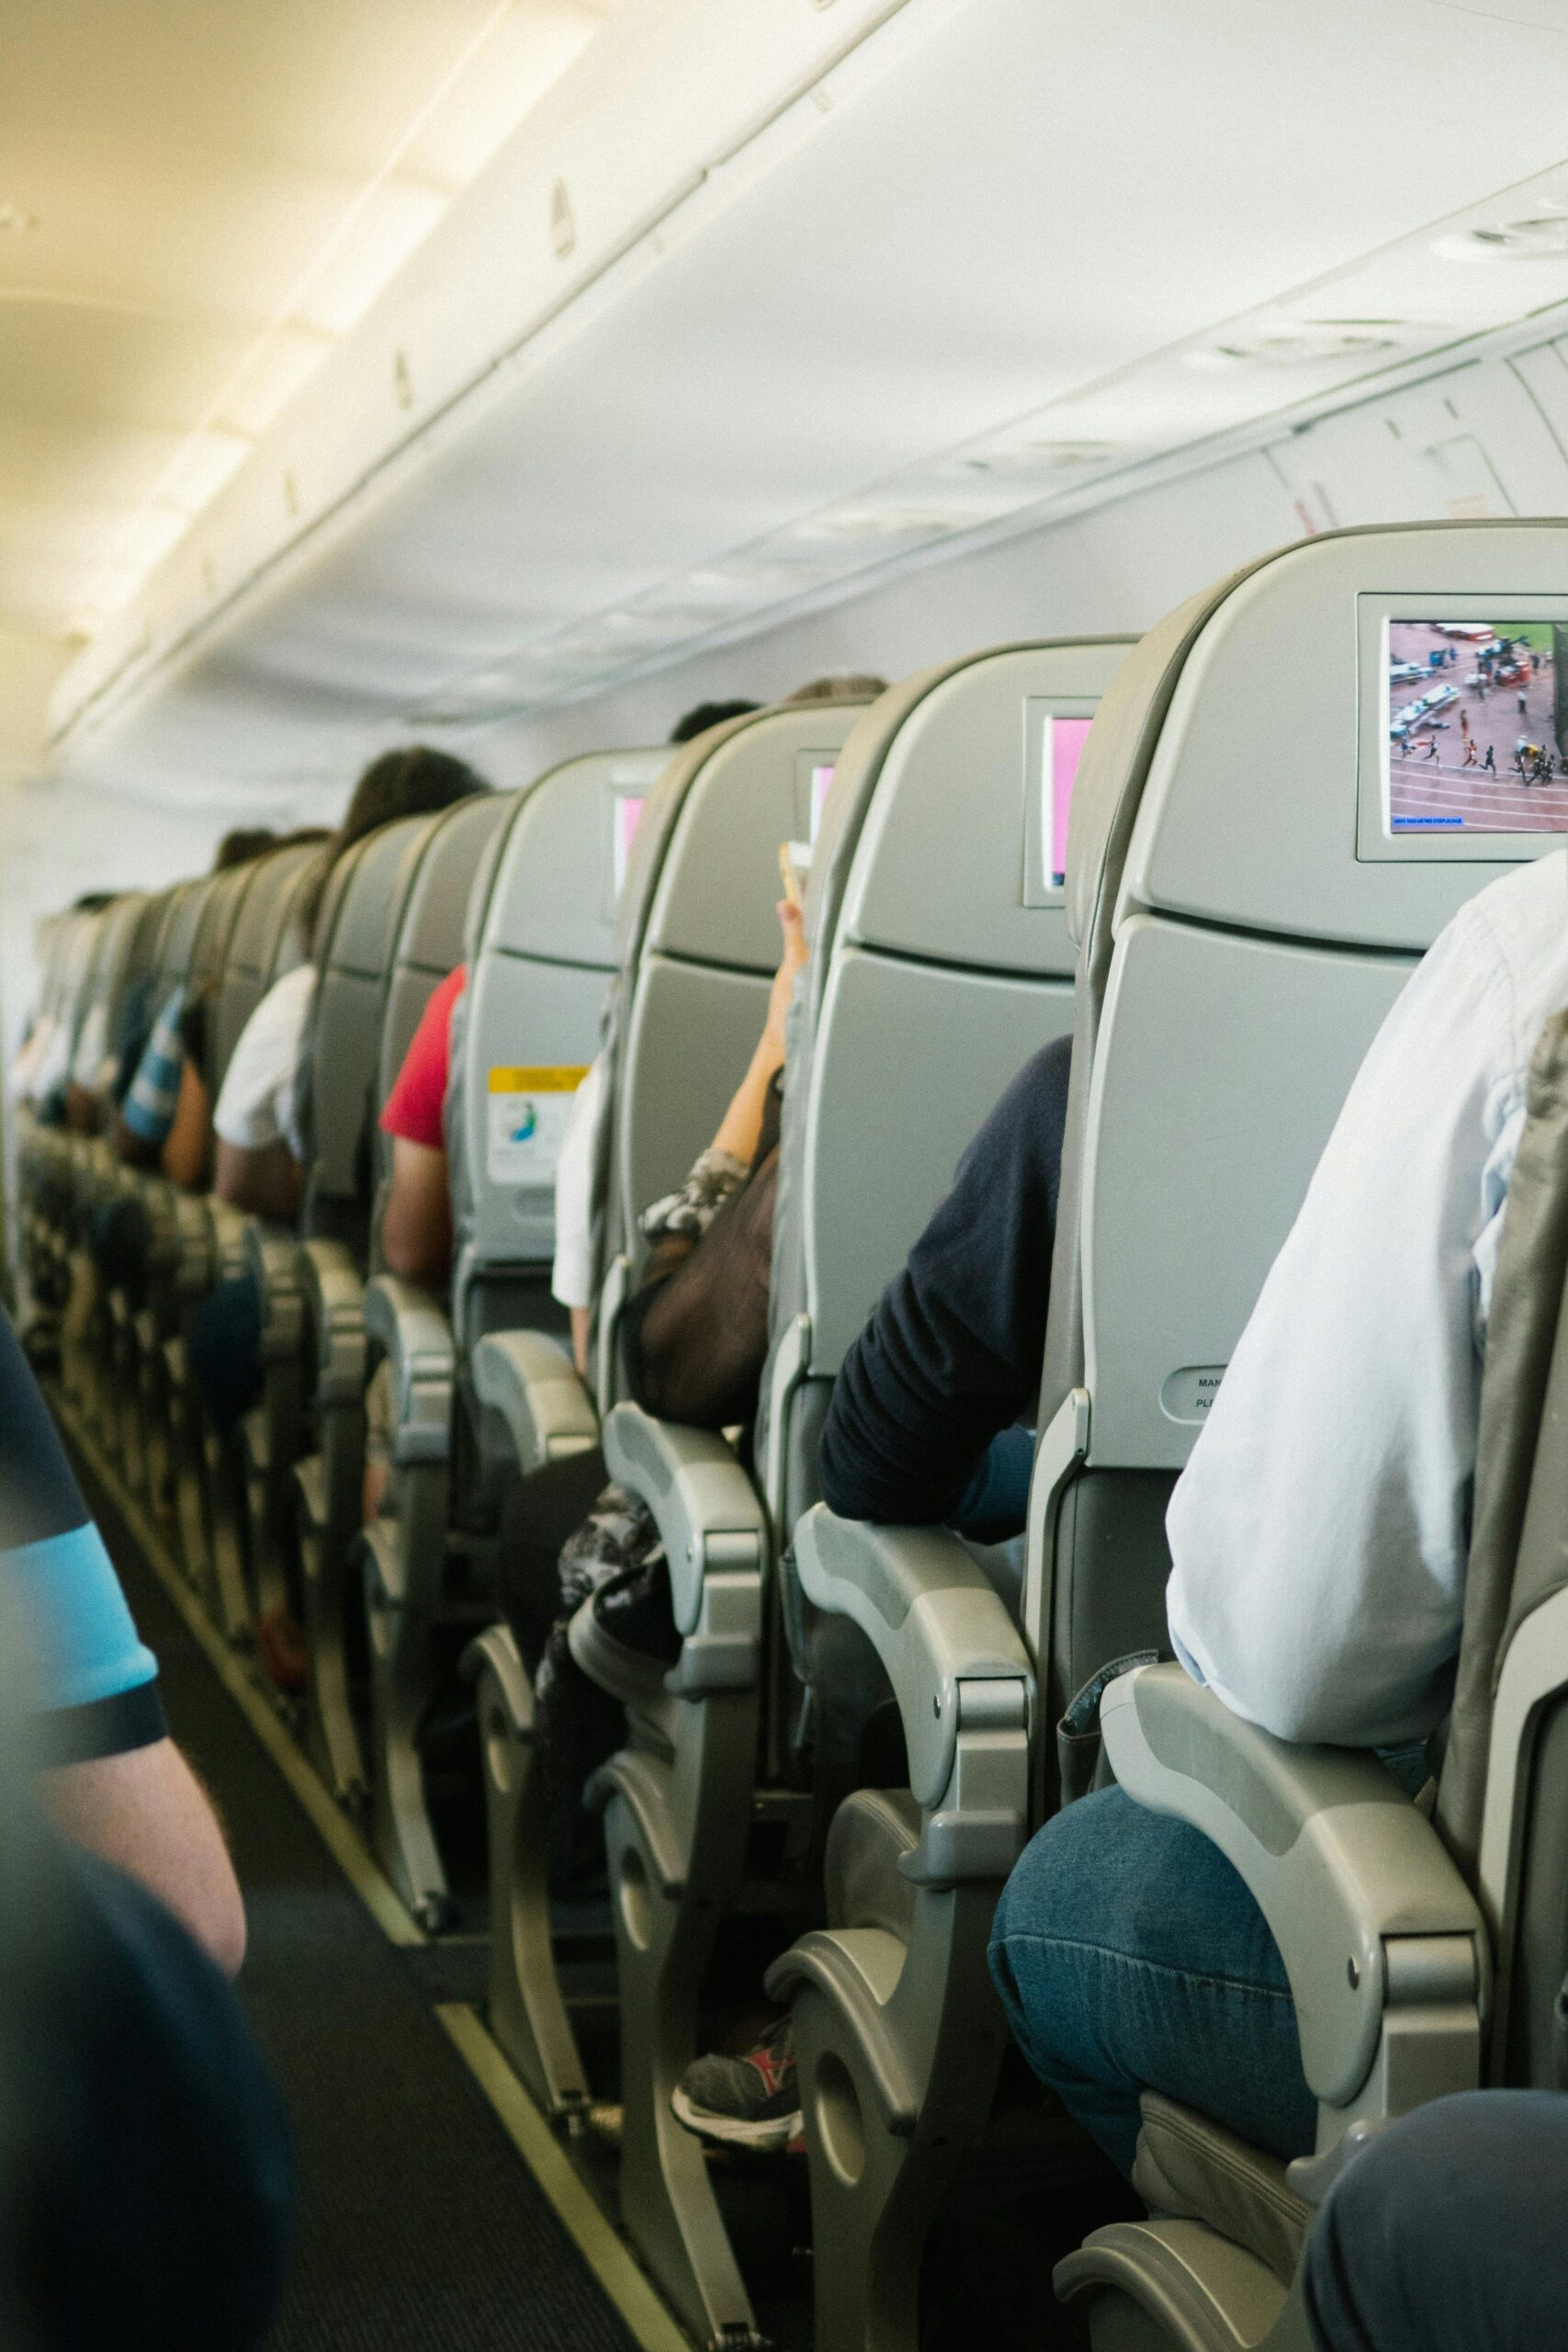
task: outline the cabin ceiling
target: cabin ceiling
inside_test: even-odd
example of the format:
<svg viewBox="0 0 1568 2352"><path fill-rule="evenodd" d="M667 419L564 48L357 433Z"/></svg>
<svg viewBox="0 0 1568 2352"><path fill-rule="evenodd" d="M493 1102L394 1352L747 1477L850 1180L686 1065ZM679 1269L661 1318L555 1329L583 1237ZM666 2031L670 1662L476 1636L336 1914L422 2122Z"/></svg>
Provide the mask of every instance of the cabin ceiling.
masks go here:
<svg viewBox="0 0 1568 2352"><path fill-rule="evenodd" d="M158 267L131 233L96 282L106 302L135 281L124 344L139 390L111 426L93 412L95 369L110 403L118 310L77 384L63 342L97 333L67 307L34 424L52 492L0 571L0 599L59 618L106 551L86 485L125 481L138 434L144 484L243 358L359 189L443 190L412 257L268 421L263 414L216 495L168 514L171 550L121 596L55 697L61 764L141 792L341 781L353 759L407 725L457 736L612 683L942 550L1121 493L1151 467L1325 411L1535 319L1555 334L1568 322L1568 141L1556 107L1520 102L1568 70L1568 0L626 0L542 111L506 136L489 118L495 162L456 194L461 137L398 147L431 84L498 13L459 5L93 7L82 0L61 21L253 26L224 96L191 128L190 149L233 162L233 215L205 221L197 164L159 177L155 139L58 188L122 217L138 153L167 239ZM551 73L602 12L561 6L502 11L513 33L552 26ZM243 248L246 209L299 223L288 251ZM354 101L347 62L368 44L387 71L374 107ZM26 354L0 374L0 425L29 371ZM238 94L258 46L269 61L266 96ZM0 234L0 255L42 248L40 229ZM318 105L310 55L344 77ZM247 315L229 317L222 290L243 284ZM173 249L195 215L189 269Z"/></svg>
<svg viewBox="0 0 1568 2352"><path fill-rule="evenodd" d="M60 636L88 635L124 605L429 231L598 27L611 0L14 0L0 27L0 624Z"/></svg>

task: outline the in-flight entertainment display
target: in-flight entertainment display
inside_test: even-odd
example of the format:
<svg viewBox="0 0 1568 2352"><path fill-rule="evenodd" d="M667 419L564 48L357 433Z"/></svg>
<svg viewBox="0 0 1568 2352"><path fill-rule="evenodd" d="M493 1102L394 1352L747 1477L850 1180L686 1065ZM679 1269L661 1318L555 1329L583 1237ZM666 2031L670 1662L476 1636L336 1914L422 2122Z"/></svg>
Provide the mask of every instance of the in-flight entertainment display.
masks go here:
<svg viewBox="0 0 1568 2352"><path fill-rule="evenodd" d="M1390 617L1386 629L1387 824L1391 838L1439 834L1568 831L1568 758L1558 731L1559 654L1568 658L1563 624L1540 621L1427 621Z"/></svg>
<svg viewBox="0 0 1568 2352"><path fill-rule="evenodd" d="M1059 890L1065 883L1069 809L1073 787L1083 747L1092 722L1088 717L1047 716L1043 722L1042 765L1043 820L1040 838L1048 846L1049 865L1047 878L1053 888Z"/></svg>
<svg viewBox="0 0 1568 2352"><path fill-rule="evenodd" d="M613 886L615 896L618 900L626 877L633 842L646 802L646 795L619 794L615 796L612 815L613 827L612 844Z"/></svg>
<svg viewBox="0 0 1568 2352"><path fill-rule="evenodd" d="M836 771L836 761L816 761L810 770L809 839L814 845L817 840L826 802Z"/></svg>

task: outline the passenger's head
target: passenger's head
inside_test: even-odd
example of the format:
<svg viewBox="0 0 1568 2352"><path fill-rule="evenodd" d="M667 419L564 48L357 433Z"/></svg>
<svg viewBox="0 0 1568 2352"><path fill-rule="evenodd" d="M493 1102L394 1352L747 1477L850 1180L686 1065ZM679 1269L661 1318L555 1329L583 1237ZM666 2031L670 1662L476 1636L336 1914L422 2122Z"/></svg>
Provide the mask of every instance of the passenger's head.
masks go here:
<svg viewBox="0 0 1568 2352"><path fill-rule="evenodd" d="M220 873L256 857L275 845L278 837L271 827L233 828L222 836L214 854L212 873Z"/></svg>
<svg viewBox="0 0 1568 2352"><path fill-rule="evenodd" d="M116 893L105 890L85 892L73 903L72 911L85 914L96 914L102 912L114 902Z"/></svg>
<svg viewBox="0 0 1568 2352"><path fill-rule="evenodd" d="M887 681L874 673L829 673L807 683L784 697L785 706L793 706L830 701L874 699L887 689Z"/></svg>
<svg viewBox="0 0 1568 2352"><path fill-rule="evenodd" d="M750 714L761 707L754 701L738 699L701 703L686 712L676 723L668 739L671 745L682 745L714 727L739 717Z"/></svg>
<svg viewBox="0 0 1568 2352"><path fill-rule="evenodd" d="M320 825L296 827L277 839L276 846L280 849L317 844L332 839L332 829Z"/></svg>
<svg viewBox="0 0 1568 2352"><path fill-rule="evenodd" d="M437 812L468 797L491 789L485 780L465 763L449 754L418 744L382 754L364 771L355 788L334 840L334 858L368 832L396 820Z"/></svg>

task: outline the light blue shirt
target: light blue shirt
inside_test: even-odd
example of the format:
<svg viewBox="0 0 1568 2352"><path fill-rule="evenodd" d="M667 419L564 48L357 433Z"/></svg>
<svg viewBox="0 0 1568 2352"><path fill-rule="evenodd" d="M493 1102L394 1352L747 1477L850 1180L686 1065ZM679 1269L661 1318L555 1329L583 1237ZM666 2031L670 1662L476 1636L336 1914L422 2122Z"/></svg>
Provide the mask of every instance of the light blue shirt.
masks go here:
<svg viewBox="0 0 1568 2352"><path fill-rule="evenodd" d="M1428 1735L1449 1707L1462 1612L1483 1344L1504 1204L1525 1117L1529 1061L1546 1019L1568 1005L1568 863L1561 851L1513 870L1465 904L1411 977L1359 1071L1293 1227L1267 1279L1169 1509L1168 1623L1179 1657L1236 1713L1289 1739L1391 1747Z"/></svg>

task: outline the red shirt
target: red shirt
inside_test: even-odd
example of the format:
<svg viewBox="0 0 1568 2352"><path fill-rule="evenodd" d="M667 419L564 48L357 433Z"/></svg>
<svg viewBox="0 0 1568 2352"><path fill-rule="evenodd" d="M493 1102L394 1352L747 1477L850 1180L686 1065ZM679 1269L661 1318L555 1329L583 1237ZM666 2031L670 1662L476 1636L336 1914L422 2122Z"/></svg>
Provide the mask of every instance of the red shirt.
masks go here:
<svg viewBox="0 0 1568 2352"><path fill-rule="evenodd" d="M466 982L466 966L460 965L432 992L379 1118L380 1128L390 1136L433 1148L444 1148L443 1113L449 1072L451 1021L454 1008Z"/></svg>

